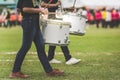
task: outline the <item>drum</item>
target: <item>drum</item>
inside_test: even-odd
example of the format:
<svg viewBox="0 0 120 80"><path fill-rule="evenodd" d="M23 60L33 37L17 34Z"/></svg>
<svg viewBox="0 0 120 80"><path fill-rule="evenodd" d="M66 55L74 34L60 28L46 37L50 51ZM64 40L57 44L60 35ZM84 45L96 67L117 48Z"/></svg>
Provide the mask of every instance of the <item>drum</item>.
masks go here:
<svg viewBox="0 0 120 80"><path fill-rule="evenodd" d="M64 45L62 46L67 45L68 45L70 41L69 40L69 35L70 23L68 22L64 22L61 20L49 20L51 19L44 21L44 24L42 28L43 37L45 42L45 44L54 45Z"/></svg>
<svg viewBox="0 0 120 80"><path fill-rule="evenodd" d="M83 36L85 34L85 30L86 20L87 20L84 16L78 15L75 13L68 13L64 15L63 16L63 21L66 21L71 23L70 34L78 35Z"/></svg>

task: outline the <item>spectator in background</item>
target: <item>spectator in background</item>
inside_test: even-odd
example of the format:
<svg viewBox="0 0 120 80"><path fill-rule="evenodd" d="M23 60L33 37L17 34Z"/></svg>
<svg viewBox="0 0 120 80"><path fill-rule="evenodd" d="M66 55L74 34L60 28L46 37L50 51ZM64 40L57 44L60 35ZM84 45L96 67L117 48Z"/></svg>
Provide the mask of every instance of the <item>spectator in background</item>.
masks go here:
<svg viewBox="0 0 120 80"><path fill-rule="evenodd" d="M118 27L119 25L119 15L118 10L114 9L112 9L111 15L112 19L112 23L111 27L113 28L114 27Z"/></svg>
<svg viewBox="0 0 120 80"><path fill-rule="evenodd" d="M87 24L93 24L94 22L94 16L89 12L91 11L87 11L86 18L87 16Z"/></svg>
<svg viewBox="0 0 120 80"><path fill-rule="evenodd" d="M120 24L120 10L118 10L119 16L119 26Z"/></svg>
<svg viewBox="0 0 120 80"><path fill-rule="evenodd" d="M111 29L111 14L110 10L106 10L106 27L104 28L110 27Z"/></svg>
<svg viewBox="0 0 120 80"><path fill-rule="evenodd" d="M105 28L106 24L106 20L105 22L106 18L106 8L103 8L101 12L102 16L101 23L102 21L102 28Z"/></svg>
<svg viewBox="0 0 120 80"><path fill-rule="evenodd" d="M90 21L91 14L90 11L89 12L88 10L86 15L87 19L86 23L87 29L89 27L91 19Z"/></svg>
<svg viewBox="0 0 120 80"><path fill-rule="evenodd" d="M102 15L100 11L101 10L96 10L95 13L95 19L96 27L99 28L99 25L101 21Z"/></svg>
<svg viewBox="0 0 120 80"><path fill-rule="evenodd" d="M0 14L0 28L2 24L2 19L1 18L2 16Z"/></svg>
<svg viewBox="0 0 120 80"><path fill-rule="evenodd" d="M118 29L119 25L119 18L120 16L118 10L116 10L116 26Z"/></svg>
<svg viewBox="0 0 120 80"><path fill-rule="evenodd" d="M6 26L6 21L7 13L6 9L3 9L3 10L0 16L0 25L4 27Z"/></svg>
<svg viewBox="0 0 120 80"><path fill-rule="evenodd" d="M87 11L85 7L84 8L83 6L81 15L86 16L87 15Z"/></svg>
<svg viewBox="0 0 120 80"><path fill-rule="evenodd" d="M11 11L7 10L6 22L7 22L5 27L8 27L10 24L10 12Z"/></svg>
<svg viewBox="0 0 120 80"><path fill-rule="evenodd" d="M15 26L16 26L17 17L14 11L12 14L11 12L10 19L10 27Z"/></svg>
<svg viewBox="0 0 120 80"><path fill-rule="evenodd" d="M17 25L21 25L22 17L21 13L19 11L17 21Z"/></svg>

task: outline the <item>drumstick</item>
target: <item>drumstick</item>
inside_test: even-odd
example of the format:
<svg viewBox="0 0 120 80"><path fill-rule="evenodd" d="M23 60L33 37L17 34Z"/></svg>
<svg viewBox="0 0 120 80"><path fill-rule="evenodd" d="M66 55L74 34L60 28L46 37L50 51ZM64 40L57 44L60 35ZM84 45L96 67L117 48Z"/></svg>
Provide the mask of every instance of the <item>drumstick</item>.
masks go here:
<svg viewBox="0 0 120 80"><path fill-rule="evenodd" d="M74 0L73 9L75 6L76 0Z"/></svg>

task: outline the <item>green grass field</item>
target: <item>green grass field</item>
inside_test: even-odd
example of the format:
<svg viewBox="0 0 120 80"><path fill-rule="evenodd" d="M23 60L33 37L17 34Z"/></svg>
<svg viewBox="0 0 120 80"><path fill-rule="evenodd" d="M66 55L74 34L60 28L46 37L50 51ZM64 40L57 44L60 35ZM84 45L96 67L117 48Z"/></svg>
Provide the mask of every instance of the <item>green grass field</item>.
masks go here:
<svg viewBox="0 0 120 80"><path fill-rule="evenodd" d="M57 68L62 69L65 71L65 75L64 76L50 77L46 77L43 69L40 62L39 63L34 44L32 46L30 50L26 56L25 60L24 60L22 68L22 72L23 72L32 76L28 79L24 79L25 80L120 80L120 27L111 29L110 28L106 29L100 28L98 29L94 26L90 26L89 29L86 29L86 34L83 36L70 35L70 41L69 48L72 56L78 58L82 59L83 60L79 63L75 65L71 65L69 66L65 64L65 60L60 48L58 47L57 46L55 58L62 61L62 64L51 64L53 68ZM1 28L0 26L0 80L23 80L23 79L10 79L9 76L10 73L12 69L16 53L20 47L21 46L22 36L22 31L21 27L5 28ZM48 49L48 45L46 45L46 53Z"/></svg>

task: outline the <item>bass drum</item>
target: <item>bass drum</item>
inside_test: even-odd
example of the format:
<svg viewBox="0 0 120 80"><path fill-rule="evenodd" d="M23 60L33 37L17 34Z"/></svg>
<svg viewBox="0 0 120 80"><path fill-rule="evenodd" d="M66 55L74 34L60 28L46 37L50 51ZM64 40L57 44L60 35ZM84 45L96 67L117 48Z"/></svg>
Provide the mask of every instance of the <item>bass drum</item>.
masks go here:
<svg viewBox="0 0 120 80"><path fill-rule="evenodd" d="M51 19L44 21L44 25L42 25L42 31L44 40L46 44L53 45L62 45L60 46L68 45L70 41L69 40L69 35L70 23L68 22L64 22L61 20L49 20Z"/></svg>
<svg viewBox="0 0 120 80"><path fill-rule="evenodd" d="M70 22L71 23L70 34L82 36L85 35L85 31L86 19L87 21L86 17L79 15L78 15L75 13L68 13L64 15L63 16L63 21Z"/></svg>

